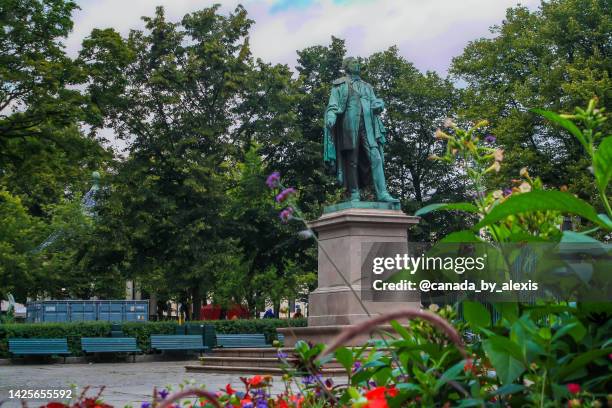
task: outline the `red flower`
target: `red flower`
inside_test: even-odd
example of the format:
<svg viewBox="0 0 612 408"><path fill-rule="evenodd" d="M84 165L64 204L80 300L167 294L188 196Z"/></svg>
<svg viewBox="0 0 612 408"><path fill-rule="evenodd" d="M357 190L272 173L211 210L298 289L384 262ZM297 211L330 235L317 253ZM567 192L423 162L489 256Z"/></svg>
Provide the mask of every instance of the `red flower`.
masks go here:
<svg viewBox="0 0 612 408"><path fill-rule="evenodd" d="M568 390L571 394L578 394L581 390L581 388L579 384L575 383L570 383L566 385L566 386Z"/></svg>
<svg viewBox="0 0 612 408"><path fill-rule="evenodd" d="M246 395L245 398L243 398L240 402L242 407L248 404L252 404L252 401L250 396L248 395Z"/></svg>
<svg viewBox="0 0 612 408"><path fill-rule="evenodd" d="M464 367L464 372L469 373L467 372L471 372L473 374L477 374L478 372L478 371L474 364L472 359L468 359L465 364Z"/></svg>
<svg viewBox="0 0 612 408"><path fill-rule="evenodd" d="M365 395L369 402L369 400L384 398L385 396L386 387L384 386L380 386L375 388L368 391Z"/></svg>
<svg viewBox="0 0 612 408"><path fill-rule="evenodd" d="M228 383L225 388L227 394L229 395L233 395L236 391L232 388L230 384Z"/></svg>
<svg viewBox="0 0 612 408"><path fill-rule="evenodd" d="M65 404L58 402L50 402L48 403L41 408L65 408L69 406Z"/></svg>
<svg viewBox="0 0 612 408"><path fill-rule="evenodd" d="M262 376L258 375L256 375L251 378L251 379L248 380L248 384L255 387L259 386L264 380Z"/></svg>
<svg viewBox="0 0 612 408"><path fill-rule="evenodd" d="M393 386L388 388L384 386L380 386L375 388L368 391L365 396L368 402L363 408L388 408L388 405L386 397L388 396L393 397L397 395L398 393L397 389Z"/></svg>
<svg viewBox="0 0 612 408"><path fill-rule="evenodd" d="M292 402L295 404L296 408L301 408L304 400L304 397L300 395L299 397L295 395L292 395L290 398L291 402Z"/></svg>

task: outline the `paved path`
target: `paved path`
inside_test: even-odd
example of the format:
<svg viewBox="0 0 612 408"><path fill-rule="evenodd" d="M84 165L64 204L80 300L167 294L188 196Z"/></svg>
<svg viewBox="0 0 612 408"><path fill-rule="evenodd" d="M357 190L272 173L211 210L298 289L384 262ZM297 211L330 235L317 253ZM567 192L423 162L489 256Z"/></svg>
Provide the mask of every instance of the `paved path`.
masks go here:
<svg viewBox="0 0 612 408"><path fill-rule="evenodd" d="M106 386L103 395L103 400L118 407L122 407L129 404L135 408L140 408L141 402L150 398L154 386L164 388L170 385L175 389L181 383L187 380L194 380L197 385L206 384L207 389L214 391L224 388L227 383L231 383L234 388L242 390L242 383L238 374L186 373L184 366L188 364L197 364L197 362L185 361L174 361L172 362L111 363L74 364L18 365L0 366L0 401L7 399L9 395L9 390L24 389L68 389L73 384L82 387L88 385L95 387ZM9 400L2 404L0 408L15 407L22 407L19 400ZM279 377L274 379L273 392L281 392L283 385ZM40 406L42 401L29 400L27 405L31 408Z"/></svg>

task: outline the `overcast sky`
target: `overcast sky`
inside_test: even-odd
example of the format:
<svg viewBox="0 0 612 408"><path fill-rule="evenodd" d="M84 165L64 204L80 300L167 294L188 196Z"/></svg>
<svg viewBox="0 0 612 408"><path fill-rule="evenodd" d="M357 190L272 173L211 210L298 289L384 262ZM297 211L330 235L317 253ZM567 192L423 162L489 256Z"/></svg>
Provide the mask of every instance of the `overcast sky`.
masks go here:
<svg viewBox="0 0 612 408"><path fill-rule="evenodd" d="M293 67L296 60L296 50L317 44L324 45L328 44L332 35L346 39L349 54L355 56L366 56L394 45L398 46L401 54L423 71L435 70L444 75L449 67L452 57L460 54L468 41L489 35L489 27L502 22L506 9L517 4L517 0L245 0L240 2L231 0L77 0L81 9L74 13L74 30L66 42L69 53L75 55L83 38L94 28L113 27L125 35L131 28L142 28L141 15L152 15L157 5L164 5L168 19L175 21L190 12L218 3L222 4L222 12L229 12L238 4L244 5L255 24L251 31L251 46L254 56L273 63L286 63ZM532 9L537 9L540 0L523 0L522 4Z"/></svg>

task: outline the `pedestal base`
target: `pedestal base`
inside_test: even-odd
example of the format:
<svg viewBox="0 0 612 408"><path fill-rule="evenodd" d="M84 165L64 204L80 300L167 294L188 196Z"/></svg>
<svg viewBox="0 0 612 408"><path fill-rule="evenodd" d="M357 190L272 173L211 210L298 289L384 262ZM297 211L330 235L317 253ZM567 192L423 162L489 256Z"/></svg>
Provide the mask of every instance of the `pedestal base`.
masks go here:
<svg viewBox="0 0 612 408"><path fill-rule="evenodd" d="M375 315L402 306L420 307L420 300L418 294L407 302L363 302L367 309L367 313L361 304L362 266L366 264L369 248L376 244L391 243L394 251L407 251L408 227L418 223L420 218L406 215L399 209L381 208L391 203L350 202L341 204L358 206L324 214L318 219L308 224L317 233L319 242L318 253L318 288L309 294L308 322L309 326L340 326L353 324L368 318L368 314Z"/></svg>
<svg viewBox="0 0 612 408"><path fill-rule="evenodd" d="M393 310L399 307L420 307L420 299L418 294L408 301L390 302L361 301L362 265L365 265L369 249L375 244L392 243L394 250L407 251L408 227L418 223L420 218L404 214L395 203L348 202L325 208L323 216L308 224L318 234L318 288L309 294L308 319L308 327L280 328L276 330L285 336L285 346L292 347L297 340L305 340L314 343L328 343L344 329L369 318L368 314L375 315ZM365 344L371 337L372 333L363 333L346 345L355 346Z"/></svg>
<svg viewBox="0 0 612 408"><path fill-rule="evenodd" d="M349 327L349 325L339 325L335 326L320 326L298 327L278 328L277 332L284 335L284 347L293 347L298 340L302 340L310 342L314 344L328 344L343 330ZM349 342L346 346L360 346L366 343L371 337L371 333L365 333Z"/></svg>

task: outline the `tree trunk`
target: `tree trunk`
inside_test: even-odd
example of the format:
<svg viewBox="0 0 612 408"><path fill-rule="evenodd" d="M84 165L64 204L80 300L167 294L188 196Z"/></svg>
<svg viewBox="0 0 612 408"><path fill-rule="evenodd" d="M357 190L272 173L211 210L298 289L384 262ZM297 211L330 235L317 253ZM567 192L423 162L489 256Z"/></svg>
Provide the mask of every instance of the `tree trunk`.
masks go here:
<svg viewBox="0 0 612 408"><path fill-rule="evenodd" d="M202 299L200 292L199 287L197 287L192 290L193 306L193 320L201 320L200 311L201 307Z"/></svg>

